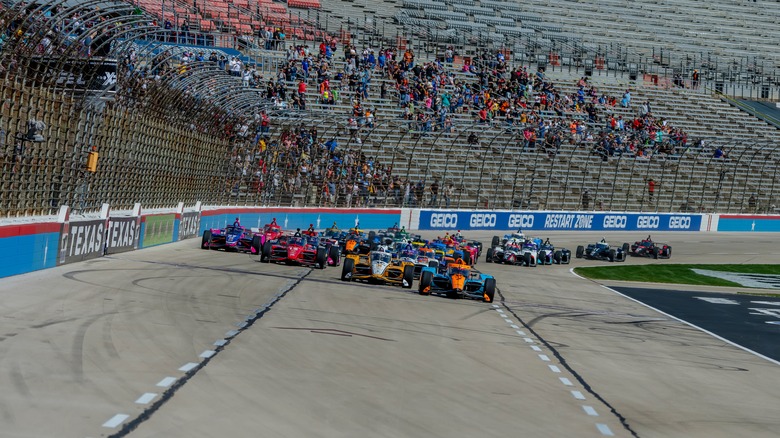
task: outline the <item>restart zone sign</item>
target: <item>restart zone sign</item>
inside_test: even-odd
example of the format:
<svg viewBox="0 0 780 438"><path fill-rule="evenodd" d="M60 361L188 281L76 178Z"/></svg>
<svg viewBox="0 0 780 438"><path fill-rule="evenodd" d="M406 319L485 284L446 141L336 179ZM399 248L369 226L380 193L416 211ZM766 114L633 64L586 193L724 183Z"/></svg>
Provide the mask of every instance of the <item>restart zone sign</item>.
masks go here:
<svg viewBox="0 0 780 438"><path fill-rule="evenodd" d="M487 211L463 212L420 210L419 230L422 230L543 230L625 231L649 230L672 231L699 231L702 219L701 215L674 214L604 213L544 212L505 212Z"/></svg>

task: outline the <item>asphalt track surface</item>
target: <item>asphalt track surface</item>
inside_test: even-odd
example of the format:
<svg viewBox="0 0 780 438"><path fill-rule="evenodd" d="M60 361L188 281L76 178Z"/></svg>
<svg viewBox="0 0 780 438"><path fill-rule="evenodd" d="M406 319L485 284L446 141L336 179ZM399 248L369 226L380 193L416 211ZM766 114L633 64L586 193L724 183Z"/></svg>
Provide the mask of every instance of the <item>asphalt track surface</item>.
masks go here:
<svg viewBox="0 0 780 438"><path fill-rule="evenodd" d="M259 263L254 256L200 250L195 239L0 280L0 437L87 437L110 436L153 437L504 437L508 436L563 437L639 436L644 437L776 437L780 427L780 365L623 296L598 283L572 275L570 267L605 264L577 259L571 265L526 268L478 263L477 268L496 276L500 293L495 304L421 296L406 289L339 282L340 267L321 270ZM673 263L780 263L774 235L738 234L661 233L652 237L674 245ZM550 233L553 242L574 250L576 244L601 239L594 233ZM642 234L609 235L614 243L640 239ZM728 298L727 289L696 288L697 293L717 292ZM493 233L472 233L488 245ZM645 258L625 263L670 263ZM656 289L687 290L677 285Z"/></svg>

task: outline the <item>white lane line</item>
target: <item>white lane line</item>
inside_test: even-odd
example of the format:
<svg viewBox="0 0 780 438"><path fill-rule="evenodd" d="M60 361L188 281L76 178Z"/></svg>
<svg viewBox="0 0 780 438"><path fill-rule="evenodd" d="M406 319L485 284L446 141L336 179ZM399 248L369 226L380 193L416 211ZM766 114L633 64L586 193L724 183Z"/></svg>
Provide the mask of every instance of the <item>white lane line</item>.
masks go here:
<svg viewBox="0 0 780 438"><path fill-rule="evenodd" d="M599 416L595 409L593 407L585 405L582 405L583 409L586 413L587 415L592 416Z"/></svg>
<svg viewBox="0 0 780 438"><path fill-rule="evenodd" d="M216 353L216 351L212 350L206 350L200 354L199 357L202 358L209 358L215 355Z"/></svg>
<svg viewBox="0 0 780 438"><path fill-rule="evenodd" d="M574 389L571 393L575 399L581 400L585 400L585 396L579 391L574 391Z"/></svg>
<svg viewBox="0 0 780 438"><path fill-rule="evenodd" d="M511 325L512 323L513 325L513 321L511 319L505 318L504 317L504 321Z"/></svg>
<svg viewBox="0 0 780 438"><path fill-rule="evenodd" d="M541 348L535 345L531 346L531 347L534 351L541 352L542 350Z"/></svg>
<svg viewBox="0 0 780 438"><path fill-rule="evenodd" d="M156 393L145 393L135 401L135 403L140 404L147 404L154 399L157 395Z"/></svg>
<svg viewBox="0 0 780 438"><path fill-rule="evenodd" d="M614 293L630 300L655 311L670 318L701 331L713 337L738 348L777 365L780 365L780 361L776 360L736 343L705 329L687 321L660 310L641 301L633 298L621 293L616 290L606 286L602 285L600 286ZM580 278L585 279L572 271L575 268L570 268L570 273Z"/></svg>
<svg viewBox="0 0 780 438"><path fill-rule="evenodd" d="M564 385L569 386L574 386L572 382L567 378L563 377L560 377L559 379Z"/></svg>
<svg viewBox="0 0 780 438"><path fill-rule="evenodd" d="M503 314L504 312L504 310L502 309L496 309L497 312Z"/></svg>
<svg viewBox="0 0 780 438"><path fill-rule="evenodd" d="M115 428L119 425L123 423L128 417L129 419L129 415L125 414L117 414L103 424L102 426L108 428Z"/></svg>
<svg viewBox="0 0 780 438"><path fill-rule="evenodd" d="M524 341L528 343L534 343L534 340L530 338L524 338Z"/></svg>
<svg viewBox="0 0 780 438"><path fill-rule="evenodd" d="M198 363L197 363L192 362L188 363L179 368L179 371L188 372L197 367L198 365Z"/></svg>
<svg viewBox="0 0 780 438"><path fill-rule="evenodd" d="M543 354L538 355L538 356L542 361L549 362L550 360L548 356Z"/></svg>
<svg viewBox="0 0 780 438"><path fill-rule="evenodd" d="M156 384L156 386L161 387L168 387L172 385L177 379L174 377L166 377Z"/></svg>
<svg viewBox="0 0 780 438"><path fill-rule="evenodd" d="M596 426L600 433L605 436L614 436L614 434L606 424L597 423Z"/></svg>
<svg viewBox="0 0 780 438"><path fill-rule="evenodd" d="M248 324L247 321L242 321L237 323L234 325L241 329L245 328Z"/></svg>
<svg viewBox="0 0 780 438"><path fill-rule="evenodd" d="M492 307L497 308L501 307L500 306L496 304L493 304Z"/></svg>
<svg viewBox="0 0 780 438"><path fill-rule="evenodd" d="M225 339L221 339L214 342L213 345L219 347L225 346L227 344L227 340Z"/></svg>
<svg viewBox="0 0 780 438"><path fill-rule="evenodd" d="M225 336L227 337L225 338L231 338L235 336L240 332L236 330L230 330L232 331L228 331Z"/></svg>
<svg viewBox="0 0 780 438"><path fill-rule="evenodd" d="M527 336L526 333L520 330L516 330L516 333L521 336Z"/></svg>
<svg viewBox="0 0 780 438"><path fill-rule="evenodd" d="M552 372L557 373L561 373L561 371L557 366L553 365L548 365Z"/></svg>
<svg viewBox="0 0 780 438"><path fill-rule="evenodd" d="M519 326L518 326L514 324L510 325L510 327L514 329L519 329Z"/></svg>

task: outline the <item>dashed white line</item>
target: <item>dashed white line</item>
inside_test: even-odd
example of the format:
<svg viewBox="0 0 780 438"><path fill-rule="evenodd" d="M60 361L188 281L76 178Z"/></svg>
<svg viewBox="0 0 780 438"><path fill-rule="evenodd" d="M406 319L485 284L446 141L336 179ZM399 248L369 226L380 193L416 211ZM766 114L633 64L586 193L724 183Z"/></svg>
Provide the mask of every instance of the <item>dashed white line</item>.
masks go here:
<svg viewBox="0 0 780 438"><path fill-rule="evenodd" d="M581 406L588 416L599 416L595 409L593 407L585 405Z"/></svg>
<svg viewBox="0 0 780 438"><path fill-rule="evenodd" d="M168 387L172 385L177 379L174 377L166 377L156 384L156 386L161 387Z"/></svg>
<svg viewBox="0 0 780 438"><path fill-rule="evenodd" d="M563 377L560 377L559 379L564 385L569 386L574 386L572 382L567 378Z"/></svg>
<svg viewBox="0 0 780 438"><path fill-rule="evenodd" d="M524 338L524 341L528 343L534 343L534 340L530 338L526 338L528 337Z"/></svg>
<svg viewBox="0 0 780 438"><path fill-rule="evenodd" d="M493 304L492 307L495 308L499 308L500 306L496 304Z"/></svg>
<svg viewBox="0 0 780 438"><path fill-rule="evenodd" d="M510 325L510 327L514 329L519 329L519 326L518 326L514 324Z"/></svg>
<svg viewBox="0 0 780 438"><path fill-rule="evenodd" d="M581 400L585 400L585 396L579 391L574 391L574 389L571 393L575 399Z"/></svg>
<svg viewBox="0 0 780 438"><path fill-rule="evenodd" d="M596 426L600 433L605 436L614 436L613 432L610 429L606 424L597 423Z"/></svg>
<svg viewBox="0 0 780 438"><path fill-rule="evenodd" d="M504 312L504 310L502 309L497 309L496 311L499 313L503 314Z"/></svg>
<svg viewBox="0 0 780 438"><path fill-rule="evenodd" d="M227 344L227 340L225 339L221 339L214 342L213 345L219 347L225 346Z"/></svg>
<svg viewBox="0 0 780 438"><path fill-rule="evenodd" d="M557 366L553 365L548 365L552 372L557 373L561 373L561 371Z"/></svg>
<svg viewBox="0 0 780 438"><path fill-rule="evenodd" d="M232 331L228 331L225 336L227 337L225 338L231 338L235 336L240 332L236 330L230 330Z"/></svg>
<svg viewBox="0 0 780 438"><path fill-rule="evenodd" d="M197 367L198 365L198 363L197 363L192 362L188 363L179 368L179 371L188 372Z"/></svg>
<svg viewBox="0 0 780 438"><path fill-rule="evenodd" d="M122 423L128 418L129 418L129 415L125 414L117 414L103 424L102 426L108 428L115 428Z"/></svg>
<svg viewBox="0 0 780 438"><path fill-rule="evenodd" d="M538 356L542 361L549 362L550 360L548 356L543 354L538 355Z"/></svg>
<svg viewBox="0 0 780 438"><path fill-rule="evenodd" d="M542 350L541 348L535 345L531 346L531 347L534 351L541 352Z"/></svg>
<svg viewBox="0 0 780 438"><path fill-rule="evenodd" d="M516 330L516 333L521 336L527 336L526 333L520 330Z"/></svg>
<svg viewBox="0 0 780 438"><path fill-rule="evenodd" d="M209 358L215 355L216 353L216 351L212 350L206 350L200 354L199 357L202 358Z"/></svg>
<svg viewBox="0 0 780 438"><path fill-rule="evenodd" d="M140 404L147 404L157 396L157 394L155 393L145 393L135 401L135 403Z"/></svg>

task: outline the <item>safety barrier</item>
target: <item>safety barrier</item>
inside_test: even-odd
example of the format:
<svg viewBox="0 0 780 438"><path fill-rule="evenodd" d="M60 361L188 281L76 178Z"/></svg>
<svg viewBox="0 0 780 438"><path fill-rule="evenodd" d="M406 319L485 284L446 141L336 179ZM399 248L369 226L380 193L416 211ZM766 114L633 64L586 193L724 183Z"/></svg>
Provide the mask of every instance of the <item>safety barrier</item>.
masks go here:
<svg viewBox="0 0 780 438"><path fill-rule="evenodd" d="M142 213L140 203L131 211L113 211L105 204L99 214L87 217L70 217L70 209L63 205L57 217L18 219L13 223L0 224L0 278L119 253L197 237L209 228L221 228L234 222L237 217L246 228L259 228L275 219L284 229L307 228L311 225L320 230L335 224L343 229L358 226L365 229L382 229L397 224L411 230L504 230L636 231L780 232L780 215L739 215L600 212L530 211L481 211L406 209L334 209L259 207L252 208L232 207L202 207L199 203L187 208L181 202L177 208Z"/></svg>

